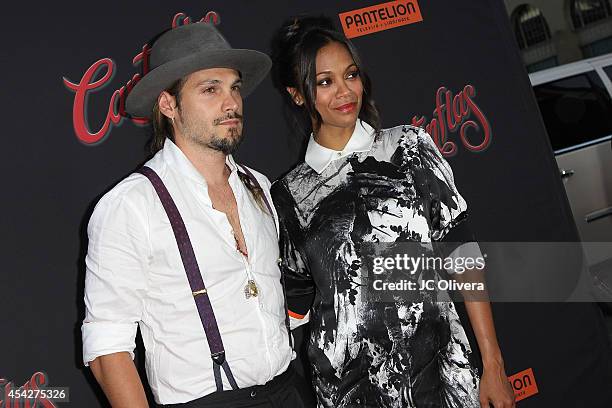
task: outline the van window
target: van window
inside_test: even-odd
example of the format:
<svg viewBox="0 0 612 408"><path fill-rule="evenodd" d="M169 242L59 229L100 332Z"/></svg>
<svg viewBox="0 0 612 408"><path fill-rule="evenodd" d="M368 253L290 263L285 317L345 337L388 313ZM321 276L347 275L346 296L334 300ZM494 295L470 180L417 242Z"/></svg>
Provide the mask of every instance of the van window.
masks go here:
<svg viewBox="0 0 612 408"><path fill-rule="evenodd" d="M612 134L612 102L609 94L596 71L590 71L584 73L535 86L534 90L539 107L555 153L560 153Z"/></svg>
<svg viewBox="0 0 612 408"><path fill-rule="evenodd" d="M607 75L610 79L612 82L612 65L611 65L603 67L603 68Z"/></svg>

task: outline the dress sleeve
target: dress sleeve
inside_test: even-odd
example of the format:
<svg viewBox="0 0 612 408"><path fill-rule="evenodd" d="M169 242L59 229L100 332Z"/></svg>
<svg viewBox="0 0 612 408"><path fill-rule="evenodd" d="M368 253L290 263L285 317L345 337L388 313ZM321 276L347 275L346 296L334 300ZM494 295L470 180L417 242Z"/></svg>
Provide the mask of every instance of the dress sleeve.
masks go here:
<svg viewBox="0 0 612 408"><path fill-rule="evenodd" d="M271 192L272 198L277 212L279 221L280 269L284 277L291 327L292 329L307 322L310 309L314 300L315 290L315 285L311 275L306 254L303 250L304 233L297 217L295 201L282 181L277 181L272 185Z"/></svg>
<svg viewBox="0 0 612 408"><path fill-rule="evenodd" d="M449 243L443 251L448 254L464 243L476 241L468 219L467 204L455 185L453 173L451 167L441 154L438 148L428 133L421 128L417 137L420 162L420 166L415 172L415 184L425 196L425 208L429 215L432 240L445 242Z"/></svg>

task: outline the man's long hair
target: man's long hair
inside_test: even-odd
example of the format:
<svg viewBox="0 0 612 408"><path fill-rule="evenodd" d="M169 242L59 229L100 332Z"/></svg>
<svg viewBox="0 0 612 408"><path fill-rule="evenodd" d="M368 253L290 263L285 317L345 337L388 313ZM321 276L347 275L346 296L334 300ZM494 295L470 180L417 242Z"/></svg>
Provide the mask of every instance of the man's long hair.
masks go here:
<svg viewBox="0 0 612 408"><path fill-rule="evenodd" d="M168 138L174 142L174 130L170 119L160 111L158 101L153 105L151 120L152 118L153 135L149 146L151 154L154 155L163 148L166 138ZM180 111L180 102L181 92L187 78L181 78L173 83L169 88L165 89L166 92L175 97L176 102L176 106Z"/></svg>

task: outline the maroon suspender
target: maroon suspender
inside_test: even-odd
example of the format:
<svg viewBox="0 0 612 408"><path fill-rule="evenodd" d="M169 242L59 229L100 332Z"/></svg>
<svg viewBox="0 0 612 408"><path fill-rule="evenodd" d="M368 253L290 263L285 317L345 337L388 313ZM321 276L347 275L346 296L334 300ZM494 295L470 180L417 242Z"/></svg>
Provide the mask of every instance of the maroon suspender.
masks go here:
<svg viewBox="0 0 612 408"><path fill-rule="evenodd" d="M223 368L233 389L238 389L237 385L225 358L225 351L212 306L200 272L190 240L183 220L173 200L163 182L156 172L148 167L144 166L137 171L149 179L156 191L170 221L195 302L206 336L212 359L217 391L223 391L220 367Z"/></svg>

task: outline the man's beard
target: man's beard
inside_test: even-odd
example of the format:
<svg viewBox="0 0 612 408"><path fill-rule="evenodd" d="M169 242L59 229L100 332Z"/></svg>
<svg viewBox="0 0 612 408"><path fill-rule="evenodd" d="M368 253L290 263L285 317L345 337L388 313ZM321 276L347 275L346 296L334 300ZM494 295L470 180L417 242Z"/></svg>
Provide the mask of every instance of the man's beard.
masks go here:
<svg viewBox="0 0 612 408"><path fill-rule="evenodd" d="M212 134L207 144L206 142L207 147L221 152L227 155L234 153L237 149L242 141L242 134L239 133L237 128L231 128L227 131L232 135L229 137L219 137L215 134Z"/></svg>
<svg viewBox="0 0 612 408"><path fill-rule="evenodd" d="M211 126L205 125L201 123L195 123L188 117L183 117L181 121L183 125L183 133L187 138L200 145L220 152L226 155L230 155L236 151L243 139L241 131L237 127L230 127L225 131L229 134L224 137L219 137L215 131L217 127L223 121L231 119L238 119L242 121L242 116L238 112L221 117L214 120ZM202 135L209 135L206 141Z"/></svg>

